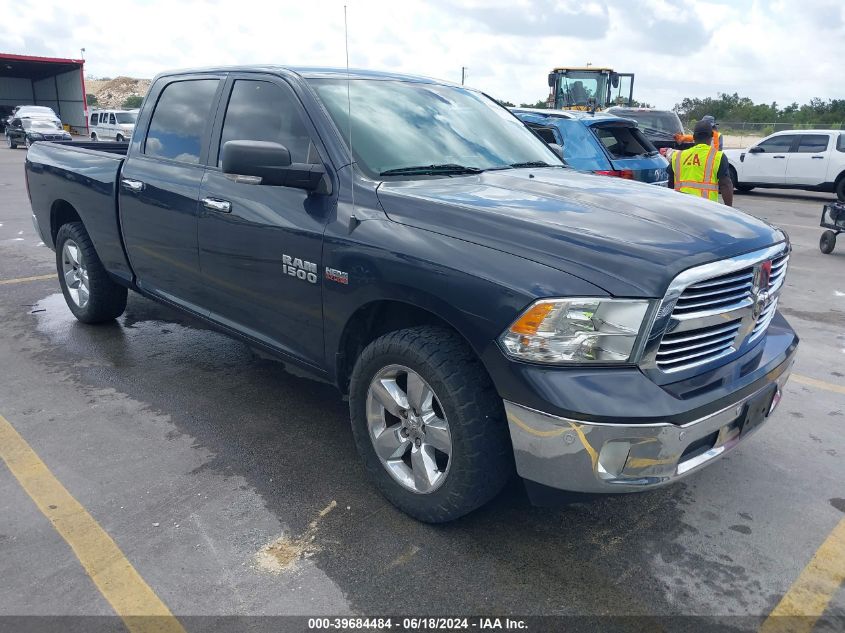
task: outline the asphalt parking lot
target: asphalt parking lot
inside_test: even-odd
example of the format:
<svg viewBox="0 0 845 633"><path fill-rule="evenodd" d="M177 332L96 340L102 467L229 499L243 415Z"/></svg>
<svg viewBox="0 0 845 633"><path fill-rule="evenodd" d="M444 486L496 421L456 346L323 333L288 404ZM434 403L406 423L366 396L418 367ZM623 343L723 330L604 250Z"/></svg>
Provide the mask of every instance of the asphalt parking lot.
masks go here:
<svg viewBox="0 0 845 633"><path fill-rule="evenodd" d="M125 315L112 325L90 327L74 321L59 291L53 253L40 244L31 223L23 176L24 150L0 152L0 413L115 544L155 595L190 631L215 630L220 618L193 619L189 616L343 615L716 615L718 629L757 630L798 580L810 574L809 591L800 598L821 606L825 619L796 621L794 630L838 631L845 617L845 589L813 582L813 561L823 564L845 547L835 534L845 516L845 241L831 256L818 252L819 217L824 194L757 192L736 196L736 206L786 229L795 247L781 307L803 340L781 407L758 435L718 464L672 487L644 494L603 498L558 509L532 508L517 481L497 501L457 522L439 527L418 523L396 510L368 484L353 445L345 403L332 387L291 374L279 363L257 357L245 345L132 293ZM0 467L0 615L112 615L114 610L98 588L96 573L87 568L6 466ZM701 631L705 624L693 619L675 625ZM258 619L241 621L242 628L259 627Z"/></svg>

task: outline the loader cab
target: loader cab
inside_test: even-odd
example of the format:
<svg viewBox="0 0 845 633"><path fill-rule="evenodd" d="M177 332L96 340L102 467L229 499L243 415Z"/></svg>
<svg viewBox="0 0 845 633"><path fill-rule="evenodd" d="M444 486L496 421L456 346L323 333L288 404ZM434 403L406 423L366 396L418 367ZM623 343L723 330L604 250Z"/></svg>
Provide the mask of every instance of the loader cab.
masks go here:
<svg viewBox="0 0 845 633"><path fill-rule="evenodd" d="M549 108L588 111L601 110L611 106L629 106L632 102L634 75L630 73L618 73L609 68L599 68L588 66L575 68L556 68L547 76L550 92L547 104Z"/></svg>

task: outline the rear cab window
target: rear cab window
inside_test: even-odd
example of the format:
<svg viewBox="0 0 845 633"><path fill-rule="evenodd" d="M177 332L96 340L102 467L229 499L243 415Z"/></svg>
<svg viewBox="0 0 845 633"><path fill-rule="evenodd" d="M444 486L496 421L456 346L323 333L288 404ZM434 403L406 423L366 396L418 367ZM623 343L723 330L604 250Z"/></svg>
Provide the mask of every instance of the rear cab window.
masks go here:
<svg viewBox="0 0 845 633"><path fill-rule="evenodd" d="M155 106L144 143L143 152L146 156L166 159L189 164L199 164L206 126L211 117L211 111L220 79L204 79L178 80L167 85L161 93Z"/></svg>
<svg viewBox="0 0 845 633"><path fill-rule="evenodd" d="M811 134L807 135L802 135L797 151L800 153L819 153L824 152L827 150L829 142L829 135L825 134Z"/></svg>
<svg viewBox="0 0 845 633"><path fill-rule="evenodd" d="M837 150L841 152L845 153L845 134L839 134L837 142Z"/></svg>

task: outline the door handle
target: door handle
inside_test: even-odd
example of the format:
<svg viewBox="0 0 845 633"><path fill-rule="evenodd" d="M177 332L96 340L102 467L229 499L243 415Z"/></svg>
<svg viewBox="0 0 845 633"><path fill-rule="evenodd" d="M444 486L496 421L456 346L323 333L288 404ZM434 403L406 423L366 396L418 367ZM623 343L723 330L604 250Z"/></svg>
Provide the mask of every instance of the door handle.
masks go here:
<svg viewBox="0 0 845 633"><path fill-rule="evenodd" d="M810 158L815 159L823 160L825 158L822 156L813 156Z"/></svg>
<svg viewBox="0 0 845 633"><path fill-rule="evenodd" d="M772 157L776 159L783 159L786 157L783 155L776 155Z"/></svg>
<svg viewBox="0 0 845 633"><path fill-rule="evenodd" d="M203 198L201 201L206 209L213 211L224 213L231 213L231 202L224 200L213 198Z"/></svg>
<svg viewBox="0 0 845 633"><path fill-rule="evenodd" d="M134 193L138 193L144 190L145 186L145 182L130 179L122 178L121 181L121 186L125 189Z"/></svg>

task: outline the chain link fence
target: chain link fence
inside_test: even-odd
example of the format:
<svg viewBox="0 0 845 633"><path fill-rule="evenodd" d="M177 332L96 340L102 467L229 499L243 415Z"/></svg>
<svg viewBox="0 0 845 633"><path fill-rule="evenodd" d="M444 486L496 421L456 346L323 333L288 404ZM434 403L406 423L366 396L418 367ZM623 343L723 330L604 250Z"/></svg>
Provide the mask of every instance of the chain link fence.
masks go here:
<svg viewBox="0 0 845 633"><path fill-rule="evenodd" d="M765 137L775 132L781 131L794 130L831 129L845 130L845 122L832 124L807 124L785 123L761 123L717 121L719 130L723 138L723 148L728 149L744 149L758 142ZM694 121L684 125L688 129L693 129Z"/></svg>

